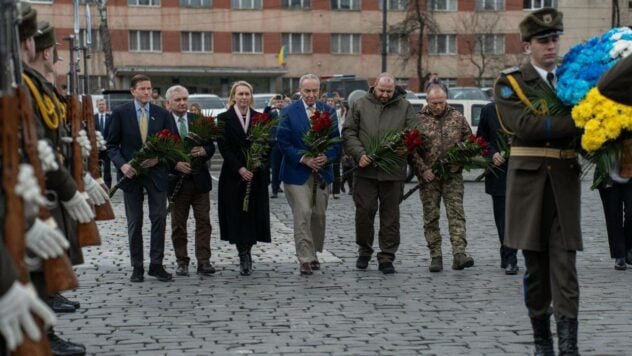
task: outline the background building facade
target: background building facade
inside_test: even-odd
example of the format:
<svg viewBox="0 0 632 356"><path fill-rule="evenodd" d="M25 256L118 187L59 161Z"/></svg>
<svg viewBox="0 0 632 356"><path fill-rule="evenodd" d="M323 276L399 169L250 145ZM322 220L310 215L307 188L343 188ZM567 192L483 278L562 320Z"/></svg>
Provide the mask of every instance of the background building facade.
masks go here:
<svg viewBox="0 0 632 356"><path fill-rule="evenodd" d="M294 92L299 78L303 73L312 72L325 77L342 73L370 79L381 71L382 0L101 0L102 12L95 0L87 0L90 7L93 49L87 64L93 94L108 86L105 54L111 49L114 78L113 88L127 88L132 74L141 73L149 74L154 85L163 92L171 85L179 83L198 93L211 93L226 96L232 82L243 79L253 83L256 92ZM469 85L490 86L500 69L520 63L523 59L518 24L527 12L544 7L555 7L564 12L565 33L562 39L562 54L574 44L604 32L618 19L620 26L631 25L631 1L555 0L387 0L388 48L388 71L393 73L401 84L415 91L419 90L419 77L417 67L421 68L421 76L434 71L451 85ZM40 18L54 24L64 60L59 66L60 82L64 84L68 70L68 41L62 40L73 32L73 0L41 0L34 2ZM401 26L406 19L418 24L419 13L424 20L422 41L419 47L419 28ZM85 16L86 0L81 0L80 10L81 42L85 40ZM416 62L421 52L421 63Z"/></svg>

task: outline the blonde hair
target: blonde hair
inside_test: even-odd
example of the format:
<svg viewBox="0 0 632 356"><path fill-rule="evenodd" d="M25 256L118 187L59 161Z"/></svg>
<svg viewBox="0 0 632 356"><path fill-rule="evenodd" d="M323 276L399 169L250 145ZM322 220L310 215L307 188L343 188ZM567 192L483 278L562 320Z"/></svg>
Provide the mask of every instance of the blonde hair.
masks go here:
<svg viewBox="0 0 632 356"><path fill-rule="evenodd" d="M227 106L230 107L234 106L236 103L235 96L237 87L242 86L243 86L247 87L250 91L251 95L250 100L250 104L251 108L254 104L253 89L252 85L245 81L237 81L235 82L234 82L231 88Z"/></svg>

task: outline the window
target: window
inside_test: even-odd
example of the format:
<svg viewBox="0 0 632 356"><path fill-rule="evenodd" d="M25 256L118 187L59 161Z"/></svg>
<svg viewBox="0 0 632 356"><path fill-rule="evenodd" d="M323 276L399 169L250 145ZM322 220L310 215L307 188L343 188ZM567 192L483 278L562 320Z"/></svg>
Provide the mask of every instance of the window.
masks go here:
<svg viewBox="0 0 632 356"><path fill-rule="evenodd" d="M481 35L477 35L476 45L475 52L481 54L504 54L504 35L500 34L483 34Z"/></svg>
<svg viewBox="0 0 632 356"><path fill-rule="evenodd" d="M334 10L360 10L360 0L331 0L331 9Z"/></svg>
<svg viewBox="0 0 632 356"><path fill-rule="evenodd" d="M212 44L212 36L211 32L181 32L181 46L182 52L211 52L213 47Z"/></svg>
<svg viewBox="0 0 632 356"><path fill-rule="evenodd" d="M161 45L161 31L142 31L131 30L129 33L129 51L140 51L159 52L162 50Z"/></svg>
<svg viewBox="0 0 632 356"><path fill-rule="evenodd" d="M503 0L476 0L476 10L481 11L503 11L505 6L505 1Z"/></svg>
<svg viewBox="0 0 632 356"><path fill-rule="evenodd" d="M286 46L287 53L292 54L303 54L312 52L312 35L308 33L286 33L282 35L283 45Z"/></svg>
<svg viewBox="0 0 632 356"><path fill-rule="evenodd" d="M262 46L263 48L262 33L233 33L233 53L262 53L263 51Z"/></svg>
<svg viewBox="0 0 632 356"><path fill-rule="evenodd" d="M456 54L456 34L447 34L445 35L429 35L428 39L429 49L429 54Z"/></svg>
<svg viewBox="0 0 632 356"><path fill-rule="evenodd" d="M107 87L107 76L89 75L89 93L100 93L103 89ZM85 88L85 75L79 75L78 78L79 82L81 85L80 91L83 91L83 88Z"/></svg>
<svg viewBox="0 0 632 356"><path fill-rule="evenodd" d="M387 54L405 54L408 50L408 44L407 39L405 36L398 34L389 34L387 40Z"/></svg>
<svg viewBox="0 0 632 356"><path fill-rule="evenodd" d="M331 34L331 53L336 54L360 54L360 34Z"/></svg>
<svg viewBox="0 0 632 356"><path fill-rule="evenodd" d="M91 44L90 46L92 50L98 50L98 51L102 50L102 44L100 36L99 29L94 27L91 31ZM79 43L82 47L86 45L85 39L86 41L86 29L80 29L79 38Z"/></svg>
<svg viewBox="0 0 632 356"><path fill-rule="evenodd" d="M311 7L311 0L283 0L282 3L282 8L289 9L310 9Z"/></svg>
<svg viewBox="0 0 632 356"><path fill-rule="evenodd" d="M294 93L299 90L299 82L300 78L284 78L286 77L282 78L282 91L286 93Z"/></svg>
<svg viewBox="0 0 632 356"><path fill-rule="evenodd" d="M212 0L180 0L180 7L191 8L211 8L212 6Z"/></svg>
<svg viewBox="0 0 632 356"><path fill-rule="evenodd" d="M396 10L403 11L408 9L409 0L387 0L387 9L392 10ZM382 10L383 8L383 2L382 0L378 0L379 2L379 9Z"/></svg>
<svg viewBox="0 0 632 356"><path fill-rule="evenodd" d="M555 4L555 0L524 0L523 3L523 9L528 10L535 10L544 8L555 7L556 3Z"/></svg>
<svg viewBox="0 0 632 356"><path fill-rule="evenodd" d="M262 0L231 0L232 5L232 9L261 9L262 7Z"/></svg>
<svg viewBox="0 0 632 356"><path fill-rule="evenodd" d="M128 6L160 6L160 0L128 0Z"/></svg>
<svg viewBox="0 0 632 356"><path fill-rule="evenodd" d="M457 0L429 0L428 3L428 9L431 11L457 11Z"/></svg>

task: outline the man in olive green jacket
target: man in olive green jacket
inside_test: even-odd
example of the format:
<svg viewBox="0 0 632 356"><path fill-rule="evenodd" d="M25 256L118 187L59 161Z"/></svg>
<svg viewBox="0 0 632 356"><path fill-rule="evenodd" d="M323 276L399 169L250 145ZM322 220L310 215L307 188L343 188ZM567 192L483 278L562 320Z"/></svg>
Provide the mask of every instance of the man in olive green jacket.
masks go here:
<svg viewBox="0 0 632 356"><path fill-rule="evenodd" d="M418 121L411 105L405 98L405 90L395 85L395 78L386 72L377 77L375 84L364 97L357 100L351 107L342 131L345 151L352 156L359 168L355 173L355 184L353 197L356 208L356 241L358 245L359 255L356 265L358 269L366 269L373 252L374 228L374 220L379 204L380 218L379 243L380 251L377 255L379 270L386 274L395 273L393 262L400 242L399 205L406 176L406 162L404 158L399 166L389 173L374 166L366 151L366 147L371 139L379 138L392 131L399 131L417 126Z"/></svg>

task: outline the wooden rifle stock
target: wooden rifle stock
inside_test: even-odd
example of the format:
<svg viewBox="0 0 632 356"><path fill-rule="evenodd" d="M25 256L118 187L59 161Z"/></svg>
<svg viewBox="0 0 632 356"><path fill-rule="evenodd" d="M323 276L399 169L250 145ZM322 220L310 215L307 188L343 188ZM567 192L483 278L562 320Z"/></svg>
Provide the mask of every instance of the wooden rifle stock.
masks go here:
<svg viewBox="0 0 632 356"><path fill-rule="evenodd" d="M22 122L22 127L24 146L25 151L32 166L42 193L46 191L45 177L39 157L37 148L38 144L38 139L35 120L30 105L26 86L20 86L17 90L19 105L19 110ZM62 256L43 260L43 271L48 292L52 294L67 290L78 288L78 281L67 254L63 254ZM55 224L47 207L45 206L40 206L39 213L39 218L49 224Z"/></svg>
<svg viewBox="0 0 632 356"><path fill-rule="evenodd" d="M78 191L82 194L85 192L83 179L84 171L82 154L80 145L77 140L82 123L79 103L77 97L73 96L67 96L67 115L70 119L72 136L73 140L72 145L72 175L76 183ZM99 233L95 220L93 220L88 223L81 223L77 222L77 238L79 246L83 247L88 246L95 246L101 244Z"/></svg>
<svg viewBox="0 0 632 356"><path fill-rule="evenodd" d="M19 127L19 118L15 109L15 102L12 97L4 96L0 99L0 125L1 131L0 138L2 142L2 183L4 187L6 208L4 219L4 240L7 250L13 261L21 283L25 284L29 282L29 274L25 262L25 254L26 250L25 241L26 232L23 201L15 192L20 163L19 150L19 138L17 134ZM30 340L26 334L24 341L13 354L26 356L35 355L51 355L50 345L41 321L36 317L42 338L38 341Z"/></svg>
<svg viewBox="0 0 632 356"><path fill-rule="evenodd" d="M99 163L99 151L97 146L92 99L90 95L82 95L82 116L85 121L88 134L92 148L88 160L88 171L94 179L101 183L102 188L108 193L109 190L101 179ZM105 204L95 206L95 220L99 221L108 220L113 220L115 217L111 203L108 199Z"/></svg>

